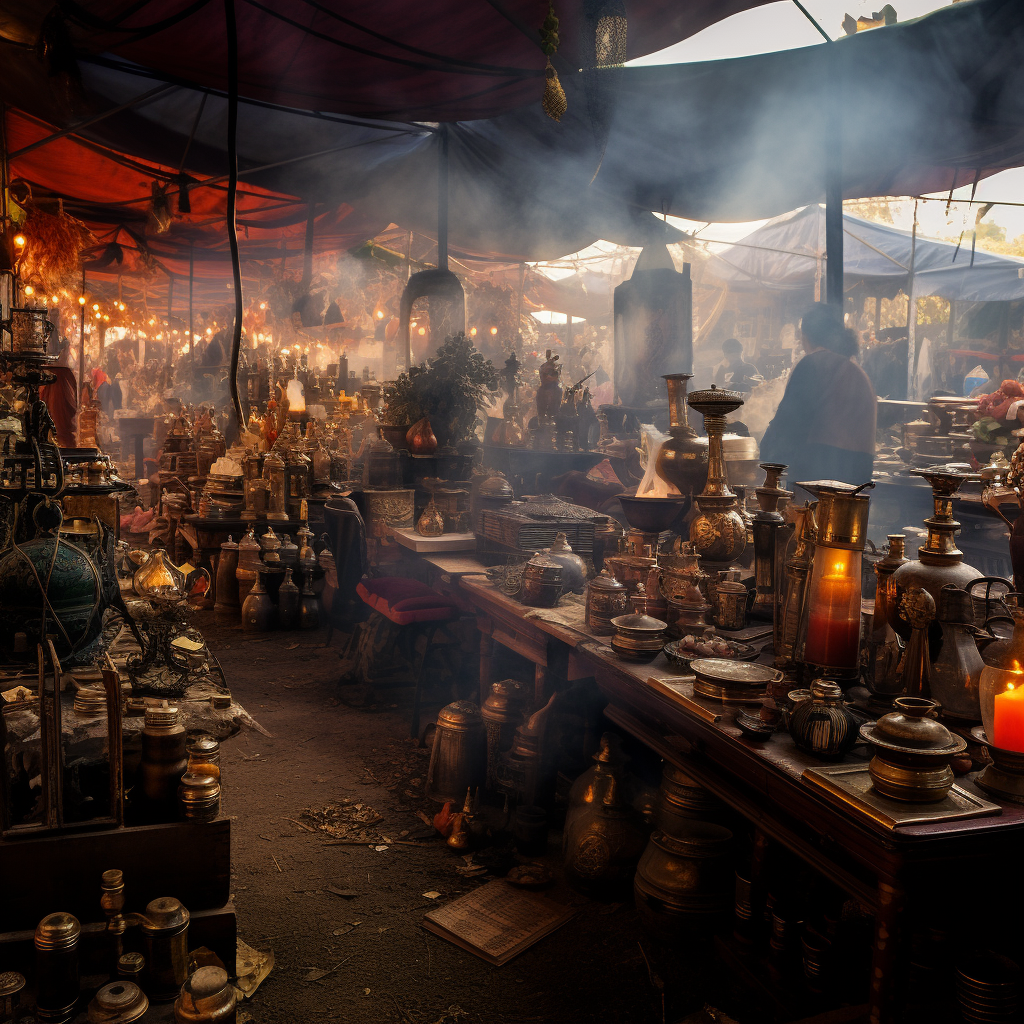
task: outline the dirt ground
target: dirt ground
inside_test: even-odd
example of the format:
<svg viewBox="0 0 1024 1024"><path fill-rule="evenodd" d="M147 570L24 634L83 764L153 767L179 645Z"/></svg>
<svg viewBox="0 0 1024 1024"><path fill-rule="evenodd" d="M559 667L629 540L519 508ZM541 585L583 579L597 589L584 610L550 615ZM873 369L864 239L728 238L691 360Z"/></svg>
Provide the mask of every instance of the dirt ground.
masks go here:
<svg viewBox="0 0 1024 1024"><path fill-rule="evenodd" d="M222 745L223 811L232 817L233 890L240 937L258 950L273 949L277 965L244 1010L256 1024L300 1024L307 1021L425 1024L497 1024L674 1021L700 1010L714 988L729 1002L729 985L718 986L707 942L684 953L661 948L641 930L631 901L607 904L588 899L557 880L546 894L575 908L569 924L498 969L421 928L424 911L466 892L487 879L463 877L458 871L466 862L417 816L429 755L406 740L409 717L402 690L378 713L356 710L338 701L339 641L326 648L326 631L254 635L210 618L200 623L236 697L271 735L247 731ZM335 837L318 830L307 814L334 805ZM547 862L558 866L559 833L550 837Z"/></svg>

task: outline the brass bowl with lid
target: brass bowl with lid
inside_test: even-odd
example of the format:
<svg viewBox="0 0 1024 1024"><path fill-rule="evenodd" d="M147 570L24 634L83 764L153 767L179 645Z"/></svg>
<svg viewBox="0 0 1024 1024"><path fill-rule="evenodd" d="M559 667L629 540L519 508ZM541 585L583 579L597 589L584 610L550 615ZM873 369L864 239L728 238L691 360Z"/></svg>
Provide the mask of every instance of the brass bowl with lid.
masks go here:
<svg viewBox="0 0 1024 1024"><path fill-rule="evenodd" d="M779 670L760 664L721 658L701 658L690 661L690 670L695 676L694 693L728 703L753 703L761 701L764 697L769 683L781 682L785 675Z"/></svg>
<svg viewBox="0 0 1024 1024"><path fill-rule="evenodd" d="M869 772L876 790L885 796L905 802L925 803L943 800L955 780L949 763L966 749L966 740L952 733L943 724L927 716L938 709L938 703L923 698L901 697L894 701L895 710L872 723L863 724L859 730L861 738L875 746L875 753L869 765Z"/></svg>
<svg viewBox="0 0 1024 1024"><path fill-rule="evenodd" d="M647 615L633 613L614 617L610 620L614 631L611 646L617 654L627 659L646 661L652 660L663 649L667 622Z"/></svg>

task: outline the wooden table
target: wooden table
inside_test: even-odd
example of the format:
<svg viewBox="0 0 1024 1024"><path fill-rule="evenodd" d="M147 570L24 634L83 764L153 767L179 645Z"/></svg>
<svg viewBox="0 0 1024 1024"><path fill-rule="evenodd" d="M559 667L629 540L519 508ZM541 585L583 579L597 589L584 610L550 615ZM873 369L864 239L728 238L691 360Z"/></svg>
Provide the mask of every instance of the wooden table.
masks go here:
<svg viewBox="0 0 1024 1024"><path fill-rule="evenodd" d="M802 779L803 769L821 764L796 749L787 733L776 734L767 744L749 743L734 725L734 708L696 697L696 704L722 715L718 722L685 708L648 682L649 678L683 680L662 655L646 665L617 659L606 640L528 615L529 610L478 577L459 581L478 608L478 627L483 635L525 655L536 667L537 700L554 678L593 679L607 703L605 716L669 762L680 767L754 825L755 829L776 841L870 909L875 914L875 938L872 954L869 1013L872 1024L906 1020L902 1009L911 923L922 910L948 902L946 917L953 931L958 911L978 931L985 907L1006 915L1019 915L1020 895L1003 872L1017 862L1024 837L1024 806L1005 804L1000 816L888 829L857 818L818 793ZM489 683L489 647L481 643L481 694ZM983 796L968 776L957 783ZM850 762L864 759L863 751L848 758Z"/></svg>

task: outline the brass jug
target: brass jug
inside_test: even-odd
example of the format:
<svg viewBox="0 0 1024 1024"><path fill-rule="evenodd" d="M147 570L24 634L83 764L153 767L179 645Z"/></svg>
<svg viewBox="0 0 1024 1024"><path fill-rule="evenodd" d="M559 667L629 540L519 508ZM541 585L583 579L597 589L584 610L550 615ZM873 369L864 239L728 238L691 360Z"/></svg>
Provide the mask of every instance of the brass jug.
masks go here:
<svg viewBox="0 0 1024 1024"><path fill-rule="evenodd" d="M426 793L432 798L444 801L450 800L461 805L467 790L481 785L485 777L485 747L484 724L480 710L476 704L462 700L448 705L439 712L427 774Z"/></svg>

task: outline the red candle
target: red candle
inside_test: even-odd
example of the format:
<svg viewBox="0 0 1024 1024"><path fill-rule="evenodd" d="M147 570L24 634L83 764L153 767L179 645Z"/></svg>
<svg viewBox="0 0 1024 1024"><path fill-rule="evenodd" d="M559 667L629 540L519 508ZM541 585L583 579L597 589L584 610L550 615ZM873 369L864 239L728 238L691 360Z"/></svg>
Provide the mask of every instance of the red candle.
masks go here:
<svg viewBox="0 0 1024 1024"><path fill-rule="evenodd" d="M803 659L816 665L834 667L853 667L858 665L860 630L859 601L853 602L855 581L846 575L822 576L811 601Z"/></svg>
<svg viewBox="0 0 1024 1024"><path fill-rule="evenodd" d="M1014 751L1024 752L1024 689L1013 688L996 695L994 699L994 717L992 741L997 748Z"/></svg>

